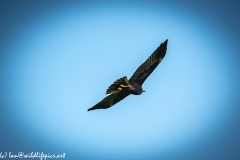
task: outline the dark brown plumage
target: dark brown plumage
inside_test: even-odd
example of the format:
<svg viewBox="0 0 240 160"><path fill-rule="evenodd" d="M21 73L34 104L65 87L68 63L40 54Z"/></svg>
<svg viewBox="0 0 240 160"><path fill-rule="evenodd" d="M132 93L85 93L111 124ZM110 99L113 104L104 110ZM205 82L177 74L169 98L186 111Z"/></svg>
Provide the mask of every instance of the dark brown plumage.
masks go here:
<svg viewBox="0 0 240 160"><path fill-rule="evenodd" d="M98 109L105 109L110 107L117 103L126 97L131 94L138 95L145 91L142 89L142 85L144 82L148 77L154 70L162 60L164 57L166 53L168 40L166 40L166 41L160 44L160 45L151 55L134 73L130 79L128 80L126 76L123 77L118 79L111 85L109 87L106 92L106 94L110 94L101 101L91 108L88 109L88 111Z"/></svg>

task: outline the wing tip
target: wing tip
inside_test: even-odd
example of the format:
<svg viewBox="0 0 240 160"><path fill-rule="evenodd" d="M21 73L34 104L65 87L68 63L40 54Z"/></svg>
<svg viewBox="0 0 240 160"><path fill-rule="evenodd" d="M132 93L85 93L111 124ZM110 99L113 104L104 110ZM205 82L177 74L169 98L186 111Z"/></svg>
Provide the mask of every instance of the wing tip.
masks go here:
<svg viewBox="0 0 240 160"><path fill-rule="evenodd" d="M165 46L167 46L168 42L168 39L166 39L162 44Z"/></svg>
<svg viewBox="0 0 240 160"><path fill-rule="evenodd" d="M89 108L87 111L95 110L93 108Z"/></svg>
<svg viewBox="0 0 240 160"><path fill-rule="evenodd" d="M159 47L158 48L158 49L163 50L164 50L165 54L163 55L165 56L167 50L168 40L167 38L163 43L161 43Z"/></svg>

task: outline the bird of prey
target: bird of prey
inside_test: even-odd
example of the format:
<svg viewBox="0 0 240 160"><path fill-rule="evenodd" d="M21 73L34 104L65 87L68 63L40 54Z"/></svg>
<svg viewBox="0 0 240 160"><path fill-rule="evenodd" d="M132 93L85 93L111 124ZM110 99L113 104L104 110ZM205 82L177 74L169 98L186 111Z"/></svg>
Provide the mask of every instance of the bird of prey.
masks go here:
<svg viewBox="0 0 240 160"><path fill-rule="evenodd" d="M143 92L145 92L145 90L143 90L142 85L147 78L154 70L162 60L164 57L166 53L168 40L166 40L166 41L160 44L160 45L151 55L134 73L130 79L128 80L126 76L123 77L118 79L111 85L109 87L106 92L106 94L110 94L101 101L87 110L89 111L97 109L105 109L109 108L125 98L129 95L131 94L135 95L139 95Z"/></svg>

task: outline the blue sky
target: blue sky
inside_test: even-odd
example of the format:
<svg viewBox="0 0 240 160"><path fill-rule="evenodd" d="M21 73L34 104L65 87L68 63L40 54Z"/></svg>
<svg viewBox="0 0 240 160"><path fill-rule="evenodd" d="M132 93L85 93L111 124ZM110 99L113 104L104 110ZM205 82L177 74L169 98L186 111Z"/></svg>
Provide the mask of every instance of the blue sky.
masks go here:
<svg viewBox="0 0 240 160"><path fill-rule="evenodd" d="M1 142L0 151L4 151L17 153L21 151L27 153L35 151L56 154L66 153L67 159L161 159L233 159L238 158L239 138L239 81L239 38L236 34L239 27L239 19L236 15L236 4L220 2L217 6L213 1L206 5L201 2L192 3L185 1L185 3L152 1L147 2L127 1L104 2L60 1L20 1L1 1L3 8L1 18L4 23L1 27L1 86L2 110L0 138ZM105 92L108 86L117 79L123 76L130 78L134 72L165 39L169 39L167 54L161 63L143 85L146 92L139 96L130 96L114 106L106 110L86 111L105 97Z"/></svg>

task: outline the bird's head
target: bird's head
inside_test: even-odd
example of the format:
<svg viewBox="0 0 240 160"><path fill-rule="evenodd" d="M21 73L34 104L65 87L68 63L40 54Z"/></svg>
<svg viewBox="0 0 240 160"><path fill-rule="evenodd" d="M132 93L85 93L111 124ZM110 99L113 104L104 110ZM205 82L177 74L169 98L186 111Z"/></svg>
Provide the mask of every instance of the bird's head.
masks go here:
<svg viewBox="0 0 240 160"><path fill-rule="evenodd" d="M138 90L136 94L136 95L140 95L144 92L147 92L145 90L141 88L141 89Z"/></svg>

